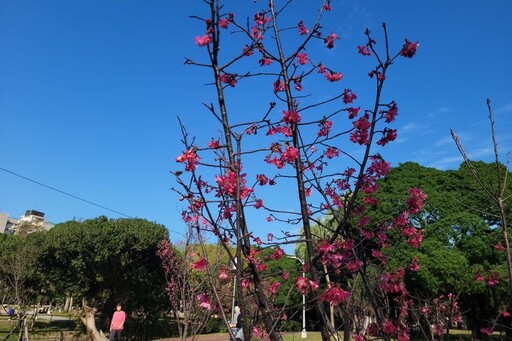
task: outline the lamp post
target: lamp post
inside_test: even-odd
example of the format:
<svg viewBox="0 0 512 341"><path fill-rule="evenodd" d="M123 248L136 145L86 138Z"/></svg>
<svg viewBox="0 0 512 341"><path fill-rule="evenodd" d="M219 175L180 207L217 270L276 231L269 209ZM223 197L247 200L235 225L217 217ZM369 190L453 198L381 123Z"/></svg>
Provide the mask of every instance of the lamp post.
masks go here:
<svg viewBox="0 0 512 341"><path fill-rule="evenodd" d="M231 321L235 320L234 319L235 310L236 292L236 283L237 275L235 271L235 274L233 278L233 285L232 298L231 317ZM237 268L237 264L236 266L237 260L236 256L233 263L232 261L231 264L232 270L236 270Z"/></svg>
<svg viewBox="0 0 512 341"><path fill-rule="evenodd" d="M301 337L302 339L306 339L307 337L306 324L306 298L305 294L302 294L302 328ZM295 256L293 256L287 255L288 258L294 259L299 261L301 265L302 269L302 276L305 277L304 266L304 260L301 259Z"/></svg>

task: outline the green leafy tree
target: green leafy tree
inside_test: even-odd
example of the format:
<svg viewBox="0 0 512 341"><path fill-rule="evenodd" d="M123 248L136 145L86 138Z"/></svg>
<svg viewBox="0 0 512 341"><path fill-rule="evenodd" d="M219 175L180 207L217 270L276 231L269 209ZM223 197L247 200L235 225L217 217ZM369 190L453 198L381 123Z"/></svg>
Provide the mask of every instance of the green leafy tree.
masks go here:
<svg viewBox="0 0 512 341"><path fill-rule="evenodd" d="M101 312L102 327L108 328L109 317L117 302L121 302L131 318L125 323L129 333L143 339L147 339L152 326L166 309L165 302L165 281L160 259L157 254L157 244L168 235L163 226L140 219L120 219L112 220L105 217L82 221L71 221L57 225L46 234L47 242L39 264L47 279L57 291L63 294L70 292L81 300L85 313L82 319L92 340L105 340L101 332L97 330L95 322L95 312Z"/></svg>
<svg viewBox="0 0 512 341"><path fill-rule="evenodd" d="M415 224L424 228L424 241L420 248L414 251L402 244L397 244L387 252L391 267L400 267L406 259L416 256L419 261L419 269L415 271L408 270L406 280L410 292L425 302L442 295L454 294L464 313L464 317L474 336L482 338L482 330L490 326L506 304L506 283L498 279L507 278L505 254L500 250L501 230L498 219L499 213L490 203L483 192L478 190L479 185L465 164L455 171L442 171L409 162L392 169L386 178L381 181L378 196L382 204L373 213L379 219L389 216L400 209L399 199L410 186L420 186L428 196L424 210L416 219ZM494 165L476 161L475 165L485 182L492 184L492 172L495 171ZM504 193L510 193L510 186Z"/></svg>
<svg viewBox="0 0 512 341"><path fill-rule="evenodd" d="M37 297L38 292L42 289L36 268L36 264L41 250L40 233L25 235L11 235L0 239L0 248L2 251L0 254L0 277L5 289L5 295L14 301L20 307L26 304L33 302Z"/></svg>

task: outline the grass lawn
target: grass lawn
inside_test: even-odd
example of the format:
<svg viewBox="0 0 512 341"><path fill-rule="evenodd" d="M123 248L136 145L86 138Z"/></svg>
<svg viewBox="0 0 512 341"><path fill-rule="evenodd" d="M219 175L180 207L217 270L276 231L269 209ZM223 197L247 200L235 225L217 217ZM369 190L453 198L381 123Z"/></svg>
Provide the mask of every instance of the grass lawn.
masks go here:
<svg viewBox="0 0 512 341"><path fill-rule="evenodd" d="M301 339L301 332L291 333L287 333L283 334L283 341L299 341L303 340L308 341L320 341L322 340L320 332L313 332L307 331L307 339ZM454 341L457 340L471 340L471 332L468 330L455 330L453 328L450 332L450 340ZM216 334L208 334L200 335L198 339L200 341L228 341L229 337L227 333L220 333ZM491 337L491 340L500 340L499 333L495 332ZM162 339L159 341L179 341L179 338L173 338L171 339ZM254 338L253 338L253 340L259 340Z"/></svg>
<svg viewBox="0 0 512 341"><path fill-rule="evenodd" d="M301 340L316 341L320 341L322 340L320 332L307 332L307 339L302 339L301 336L301 332L297 332L295 333L289 333L283 334L283 341L296 341Z"/></svg>
<svg viewBox="0 0 512 341"><path fill-rule="evenodd" d="M45 321L41 320L34 323L34 329L30 332L31 338L44 338L51 337L52 339L71 338L76 334L76 322L73 320L63 320ZM19 330L16 328L12 334L6 339L11 330L18 325L18 320L10 320L5 316L0 316L0 340L13 341L18 340Z"/></svg>

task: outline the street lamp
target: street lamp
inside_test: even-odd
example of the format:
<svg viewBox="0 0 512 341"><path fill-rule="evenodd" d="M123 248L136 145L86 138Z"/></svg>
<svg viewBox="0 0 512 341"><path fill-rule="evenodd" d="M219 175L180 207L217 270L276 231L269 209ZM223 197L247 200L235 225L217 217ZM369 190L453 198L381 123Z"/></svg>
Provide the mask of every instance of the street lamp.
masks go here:
<svg viewBox="0 0 512 341"><path fill-rule="evenodd" d="M302 327L301 338L306 340L307 336L306 325L306 297L304 293L302 295L303 302L302 303ZM287 255L288 258L294 259L299 261L301 265L302 269L302 276L305 277L304 266L304 260L301 259L295 256L293 256Z"/></svg>
<svg viewBox="0 0 512 341"><path fill-rule="evenodd" d="M235 271L235 274L233 278L233 282L232 299L231 317L231 321L235 320L234 319L235 310L236 292L236 281L237 275ZM237 268L237 264L236 266L237 260L236 256L233 263L230 261L232 270L236 270Z"/></svg>

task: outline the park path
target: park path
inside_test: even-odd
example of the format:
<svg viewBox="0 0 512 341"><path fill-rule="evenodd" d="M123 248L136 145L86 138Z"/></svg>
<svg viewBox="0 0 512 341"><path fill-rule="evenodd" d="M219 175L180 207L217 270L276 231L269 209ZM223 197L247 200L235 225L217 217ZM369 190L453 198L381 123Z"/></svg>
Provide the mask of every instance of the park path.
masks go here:
<svg viewBox="0 0 512 341"><path fill-rule="evenodd" d="M195 340L202 341L229 341L229 335L227 334L209 334L205 335L199 335L197 339ZM179 338L168 338L166 339L161 339L157 341L181 341L181 339ZM187 338L187 341L193 339L191 338Z"/></svg>
<svg viewBox="0 0 512 341"><path fill-rule="evenodd" d="M226 334L211 334L199 335L197 339L195 340L200 341L229 341L229 336L226 332ZM290 335L295 336L293 339L301 341L301 334L300 332L296 333L293 333L289 332L291 333L285 333L285 335ZM158 341L181 341L181 339L179 338L167 338L163 339L159 339ZM192 339L187 337L187 341L191 341ZM317 340L321 340L318 338L313 337L313 339ZM315 332L312 333L315 334Z"/></svg>

